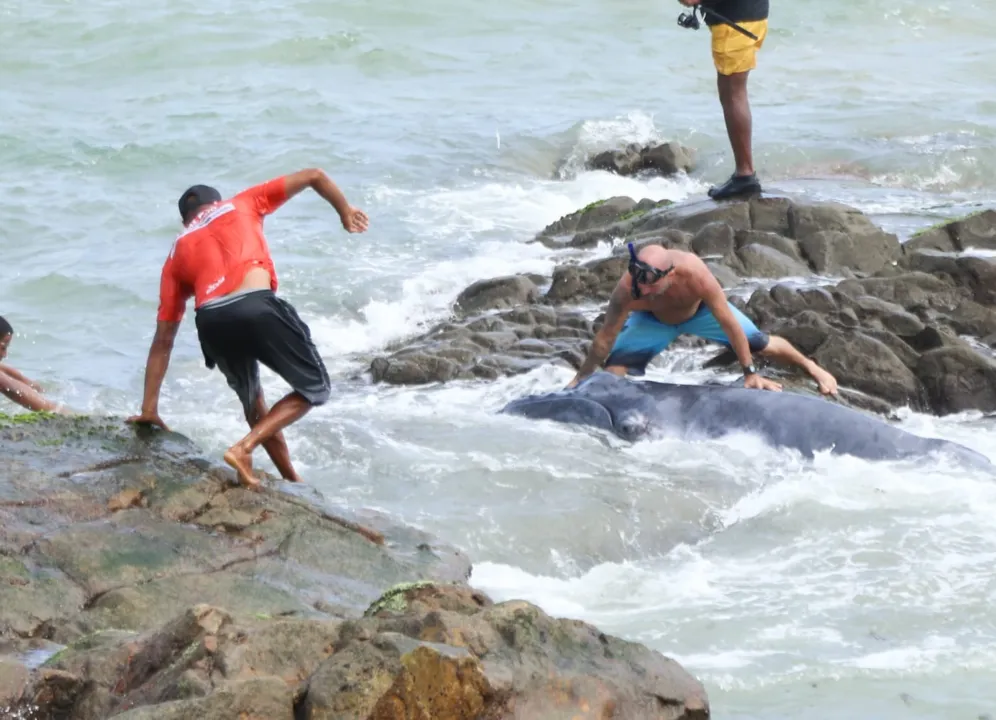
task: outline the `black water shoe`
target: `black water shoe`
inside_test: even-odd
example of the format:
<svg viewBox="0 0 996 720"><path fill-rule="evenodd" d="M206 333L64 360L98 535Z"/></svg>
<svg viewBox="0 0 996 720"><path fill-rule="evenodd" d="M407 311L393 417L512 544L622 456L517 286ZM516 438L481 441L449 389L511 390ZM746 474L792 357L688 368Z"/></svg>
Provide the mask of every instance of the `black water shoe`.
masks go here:
<svg viewBox="0 0 996 720"><path fill-rule="evenodd" d="M752 174L743 176L734 174L722 185L713 187L709 189L708 194L712 199L717 200L761 192L761 185L754 172Z"/></svg>

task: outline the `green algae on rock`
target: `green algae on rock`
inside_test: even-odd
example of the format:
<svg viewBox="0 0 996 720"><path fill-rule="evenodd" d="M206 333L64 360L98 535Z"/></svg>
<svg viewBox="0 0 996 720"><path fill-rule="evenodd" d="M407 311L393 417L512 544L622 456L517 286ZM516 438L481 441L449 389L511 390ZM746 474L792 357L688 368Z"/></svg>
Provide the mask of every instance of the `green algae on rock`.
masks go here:
<svg viewBox="0 0 996 720"><path fill-rule="evenodd" d="M338 717L379 719L560 717L697 719L709 717L707 695L699 682L672 660L635 643L607 636L589 624L552 618L536 607L519 601L497 603L467 584L471 565L462 553L415 529L399 525L373 513L350 513L350 518L314 499L294 496L302 489L283 485L254 492L241 488L230 469L207 461L192 442L178 434L137 428L109 419L53 417L0 429L0 641L0 705L24 720L60 717L72 720L254 717L321 720ZM29 666L10 651L29 643L44 644L45 660Z"/></svg>

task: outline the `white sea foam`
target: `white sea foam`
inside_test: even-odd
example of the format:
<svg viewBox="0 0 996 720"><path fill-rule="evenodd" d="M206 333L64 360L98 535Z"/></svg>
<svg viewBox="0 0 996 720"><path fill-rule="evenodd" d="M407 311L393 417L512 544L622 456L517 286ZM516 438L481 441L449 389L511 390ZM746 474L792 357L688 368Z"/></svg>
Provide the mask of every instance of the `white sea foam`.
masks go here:
<svg viewBox="0 0 996 720"><path fill-rule="evenodd" d="M607 196L696 198L732 168L706 35L682 31L664 5L503 1L469 16L455 1L301 4L278 8L287 22L260 24L226 0L190 12L177 5L134 6L125 33L111 4L56 6L0 0L0 62L6 74L0 148L3 163L0 312L21 327L9 361L82 408L122 415L138 411L159 271L176 219L174 199L189 182L213 178L226 187L320 162L371 215L371 232L342 239L319 199L296 200L269 220L278 267L329 364L335 385L332 399L285 433L306 488L352 507L374 506L462 547L476 563L472 580L498 599L524 596L554 614L593 620L604 630L649 644L683 663L705 681L715 716L736 718L973 717L992 712L996 622L992 613L995 499L991 479L945 467L944 461L869 463L820 455L813 463L766 447L748 434L701 444L667 438L631 445L573 428L494 414L510 398L564 386L573 371L552 365L514 378L411 388L375 386L346 380L384 350L445 318L458 292L475 280L516 272L548 273L557 262L606 254L611 248L556 252L525 242L556 218ZM996 20L991 0L966 0L956 9L907 0L876 8L858 0L799 0L782 6L752 85L756 162L766 188L854 205L904 234L943 219L993 204L994 166L986 47ZM213 459L246 430L238 405L219 373L204 369L188 318L167 376L161 409L170 426L196 439ZM702 163L691 178L645 181L583 171L584 160L600 150L677 138L697 151ZM900 422L915 432L954 439L993 457L993 419L969 413L937 419L907 412ZM679 349L652 365L649 378L695 383L715 375L700 367L706 354ZM196 66L207 47L219 81L206 89L162 68L162 49L168 47L175 67ZM264 369L267 398L274 401L287 387ZM77 63L82 27L90 61Z"/></svg>
<svg viewBox="0 0 996 720"><path fill-rule="evenodd" d="M440 243L450 243L456 252L454 259L426 260L414 254L398 257L397 266L406 270L408 275L395 274L389 266L377 274L380 284L395 288L386 300L372 300L359 310L359 318L307 316L317 340L331 363L342 357L348 364L350 355L380 350L390 343L417 334L448 315L458 294L474 281L518 273L535 273L549 276L564 251L551 250L538 243L526 243L544 226L594 201L617 195L678 201L701 189L701 184L687 178L639 180L603 172L585 172L568 181L490 182L457 189L444 188L422 191L381 188L376 192L380 201L397 208L404 222L414 228L416 236L431 236ZM481 234L501 238L482 241L469 239ZM592 257L609 252L604 246L587 255Z"/></svg>

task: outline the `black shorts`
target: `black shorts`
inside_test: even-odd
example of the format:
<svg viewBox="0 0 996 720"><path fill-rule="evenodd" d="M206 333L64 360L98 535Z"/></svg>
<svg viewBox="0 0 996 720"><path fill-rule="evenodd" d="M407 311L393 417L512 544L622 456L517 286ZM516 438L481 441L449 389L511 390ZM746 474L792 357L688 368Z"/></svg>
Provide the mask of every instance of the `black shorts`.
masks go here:
<svg viewBox="0 0 996 720"><path fill-rule="evenodd" d="M325 366L311 338L309 329L292 306L268 289L260 289L221 300L196 310L196 326L201 347L208 369L217 366L239 398L248 419L253 416L255 401L260 392L259 362L271 369L314 406L324 404L330 397L330 380Z"/></svg>

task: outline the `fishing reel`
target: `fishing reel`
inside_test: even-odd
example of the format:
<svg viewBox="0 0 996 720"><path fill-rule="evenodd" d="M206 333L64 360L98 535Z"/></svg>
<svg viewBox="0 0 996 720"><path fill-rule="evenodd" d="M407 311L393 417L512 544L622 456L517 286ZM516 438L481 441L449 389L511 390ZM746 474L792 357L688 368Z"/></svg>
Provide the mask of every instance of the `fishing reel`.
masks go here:
<svg viewBox="0 0 996 720"><path fill-rule="evenodd" d="M701 3L693 6L690 11L681 13L678 18L678 25L683 28L697 30L701 27L699 16L707 13L712 16L715 20L730 26L738 32L756 41L759 39L757 35L749 31L736 22L730 20L709 7L703 6Z"/></svg>
<svg viewBox="0 0 996 720"><path fill-rule="evenodd" d="M696 30L700 29L701 26L698 14L701 10L701 5L692 6L690 11L681 13L678 18L678 25L683 28Z"/></svg>

